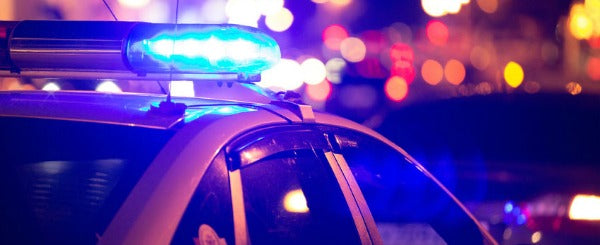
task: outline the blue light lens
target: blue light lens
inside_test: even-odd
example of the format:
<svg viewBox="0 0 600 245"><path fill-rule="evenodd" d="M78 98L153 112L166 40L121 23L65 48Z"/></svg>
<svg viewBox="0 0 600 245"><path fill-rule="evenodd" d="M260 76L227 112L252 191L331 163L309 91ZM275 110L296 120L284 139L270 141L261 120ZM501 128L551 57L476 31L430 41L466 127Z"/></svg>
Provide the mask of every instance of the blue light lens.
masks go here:
<svg viewBox="0 0 600 245"><path fill-rule="evenodd" d="M134 71L140 73L155 73L168 71L198 73L226 73L257 74L271 67L278 62L281 56L279 47L276 41L266 34L255 28L233 25L201 25L179 24L176 31L174 25L168 24L148 24L144 23L137 26L132 30L127 47L127 60Z"/></svg>

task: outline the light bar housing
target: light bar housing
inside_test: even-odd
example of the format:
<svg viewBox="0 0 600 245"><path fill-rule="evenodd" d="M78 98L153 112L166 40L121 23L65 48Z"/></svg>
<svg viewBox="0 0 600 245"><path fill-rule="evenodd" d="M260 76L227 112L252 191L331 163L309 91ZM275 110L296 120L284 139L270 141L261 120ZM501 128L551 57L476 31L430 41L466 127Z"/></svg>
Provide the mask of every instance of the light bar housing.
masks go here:
<svg viewBox="0 0 600 245"><path fill-rule="evenodd" d="M18 22L0 22L0 76L20 76L58 78L99 78L165 80L169 79L210 80L235 80L251 82L260 80L260 72L271 67L279 61L281 55L278 44L270 36L255 28L236 25L168 24L159 24L139 22L93 21L22 21Z"/></svg>

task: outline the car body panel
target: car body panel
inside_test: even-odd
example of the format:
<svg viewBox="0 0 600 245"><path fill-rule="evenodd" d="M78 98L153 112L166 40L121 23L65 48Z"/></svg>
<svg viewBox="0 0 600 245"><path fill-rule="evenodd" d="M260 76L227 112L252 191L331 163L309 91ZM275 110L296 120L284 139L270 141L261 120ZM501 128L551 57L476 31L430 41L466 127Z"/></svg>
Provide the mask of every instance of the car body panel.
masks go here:
<svg viewBox="0 0 600 245"><path fill-rule="evenodd" d="M477 225L485 238L493 244L491 237L466 208L430 173L425 168L402 149L375 131L352 121L328 114L315 112L311 120L303 122L302 108L295 112L280 103L261 103L191 98L174 98L175 102L189 105L184 114L165 114L153 115L150 108L166 98L161 96L88 92L39 92L4 92L0 94L0 116L52 119L123 125L175 131L175 135L171 138L150 165L123 204L104 233L99 238L99 244L164 244L170 242L180 220L197 186L214 158L228 143L247 132L260 128L281 125L300 124L333 126L363 133L383 142L400 153L421 172L444 190ZM359 190L358 186L353 186L349 189Z"/></svg>

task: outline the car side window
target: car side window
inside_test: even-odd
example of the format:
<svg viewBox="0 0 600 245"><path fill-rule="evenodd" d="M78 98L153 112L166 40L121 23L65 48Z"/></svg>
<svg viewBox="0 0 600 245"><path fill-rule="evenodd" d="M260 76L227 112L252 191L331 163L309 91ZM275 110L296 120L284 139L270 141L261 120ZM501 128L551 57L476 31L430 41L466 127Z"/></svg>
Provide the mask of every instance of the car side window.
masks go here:
<svg viewBox="0 0 600 245"><path fill-rule="evenodd" d="M356 244L360 242L352 217L336 180L323 154L313 150L296 150L280 153L245 167L241 171L248 228L251 242L261 244L313 244L317 243L328 244Z"/></svg>
<svg viewBox="0 0 600 245"><path fill-rule="evenodd" d="M359 217L353 216L346 196L342 193L347 186L341 185L331 167L332 162L327 158L327 154L332 154L324 134L313 127L299 126L284 126L258 130L240 138L230 146L231 171L239 171L243 197L248 236L252 244L361 244L361 238L355 222L362 222Z"/></svg>
<svg viewBox="0 0 600 245"><path fill-rule="evenodd" d="M213 244L217 245L230 244L234 244L234 232L233 217L227 167L224 154L220 152L208 168L185 211L172 240L171 244Z"/></svg>
<svg viewBox="0 0 600 245"><path fill-rule="evenodd" d="M343 155L342 164L346 163L351 170L369 207L381 236L385 244L479 244L483 243L483 238L475 222L461 209L459 205L416 165L408 161L404 155L386 144L369 136L351 131L339 130L334 133L329 141L334 142L336 150Z"/></svg>

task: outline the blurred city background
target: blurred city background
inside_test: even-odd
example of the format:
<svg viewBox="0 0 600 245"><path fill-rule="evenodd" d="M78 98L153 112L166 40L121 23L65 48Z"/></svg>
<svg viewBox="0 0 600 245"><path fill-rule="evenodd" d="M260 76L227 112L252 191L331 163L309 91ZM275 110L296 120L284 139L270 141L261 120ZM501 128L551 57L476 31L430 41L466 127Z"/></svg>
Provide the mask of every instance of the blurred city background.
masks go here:
<svg viewBox="0 0 600 245"><path fill-rule="evenodd" d="M502 244L540 243L545 244L597 244L600 239L600 55L600 0L413 0L409 1L325 0L179 0L178 23L232 23L258 27L273 36L281 46L282 60L277 66L263 73L259 85L276 91L291 90L298 92L305 102L318 109L346 117L379 131L403 147L421 161L469 206ZM82 20L115 20L102 0L1 0L0 5L0 20L49 19ZM175 22L176 0L106 0L120 21ZM0 84L0 90L44 89L53 90L78 87L58 81L4 79ZM85 88L106 91L133 91L141 88L122 81L99 81Z"/></svg>
<svg viewBox="0 0 600 245"><path fill-rule="evenodd" d="M595 94L600 92L600 0L577 1L493 0L423 0L419 1L309 0L295 1L273 0L180 0L179 23L233 23L257 27L270 33L280 43L283 59L278 66L264 73L261 85L276 90L294 90L302 94L306 102L318 108L340 114L376 127L387 111L419 102L465 96L522 93L542 93ZM88 20L113 20L102 0L3 0L0 7L0 20L45 19ZM106 0L119 20L134 21L175 22L176 0ZM19 87L7 83L1 89L5 90ZM36 89L45 85L36 83Z"/></svg>

